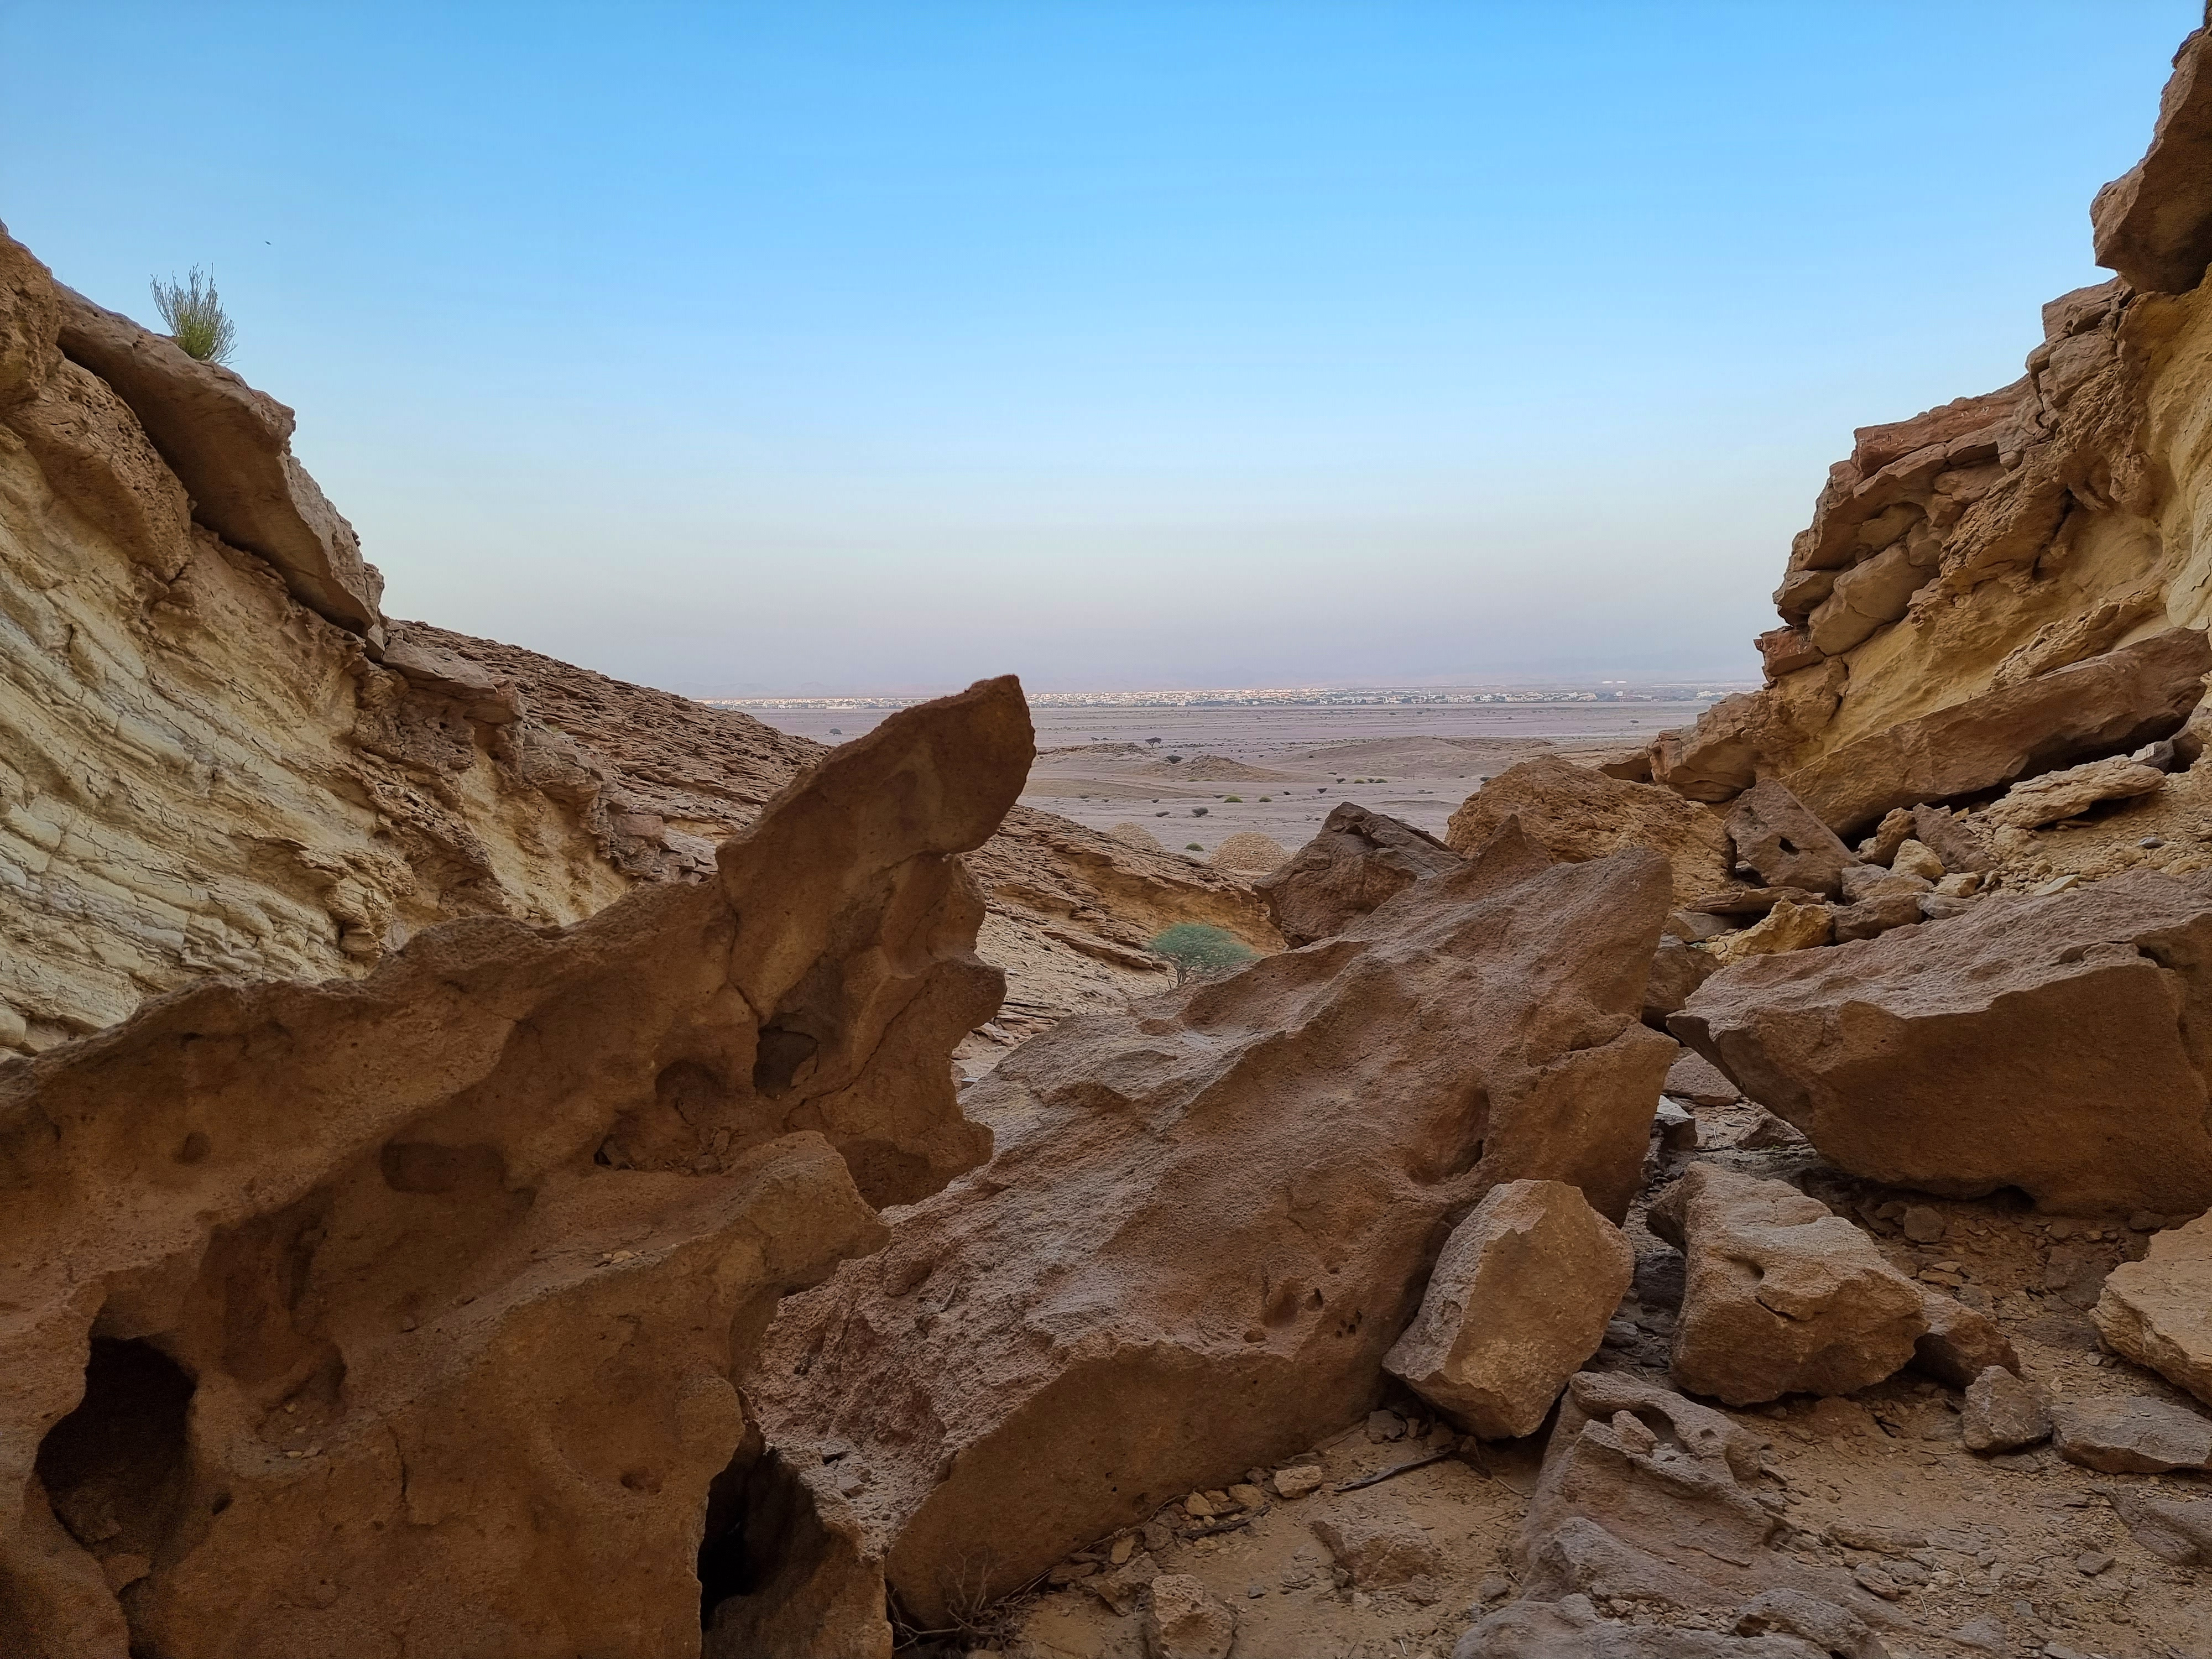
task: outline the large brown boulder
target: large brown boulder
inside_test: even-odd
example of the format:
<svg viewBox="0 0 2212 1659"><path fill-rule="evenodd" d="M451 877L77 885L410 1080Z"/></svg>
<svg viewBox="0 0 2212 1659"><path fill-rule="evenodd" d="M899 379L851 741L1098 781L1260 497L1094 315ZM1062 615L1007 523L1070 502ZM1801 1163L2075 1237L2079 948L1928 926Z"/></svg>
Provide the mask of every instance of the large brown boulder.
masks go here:
<svg viewBox="0 0 2212 1659"><path fill-rule="evenodd" d="M1304 1448L1370 1407L1380 1392L1382 1357L1413 1316L1450 1223L1499 1182L1528 1178L1569 1182L1617 1221L1635 1194L1670 1047L1636 1018L1648 963L1669 901L1666 864L1647 851L1559 866L1510 831L1450 873L1420 882L1328 940L1258 961L1234 976L1061 1024L1018 1049L963 1098L999 1136L992 1164L902 1214L890 1248L785 1307L748 1392L776 1445L850 1442L870 1477L857 1502L882 1537L893 1591L925 1625L939 1624L956 1583L998 1595L1181 1493L1219 1485Z"/></svg>
<svg viewBox="0 0 2212 1659"><path fill-rule="evenodd" d="M1954 801L2060 767L2128 750L2178 731L2203 696L2212 652L2201 629L2177 628L1877 731L1841 745L1785 776L1790 789L1839 834L1857 834L1891 809Z"/></svg>
<svg viewBox="0 0 2212 1659"><path fill-rule="evenodd" d="M1415 826L1346 801L1334 808L1314 838L1285 862L1279 860L1255 885L1286 943L1295 947L1333 936L1419 879L1450 872L1462 862L1458 854Z"/></svg>
<svg viewBox="0 0 2212 1659"><path fill-rule="evenodd" d="M1669 860L1676 899L1686 902L1722 886L1729 867L1729 842L1721 815L1673 790L1615 777L1556 756L1516 764L1489 781L1453 813L1445 837L1453 848L1469 854L1510 820L1553 858L1573 862L1598 858L1632 847L1650 848Z"/></svg>
<svg viewBox="0 0 2212 1659"><path fill-rule="evenodd" d="M1650 1230L1686 1253L1685 1289L1669 1374L1678 1387L1741 1407L1794 1393L1848 1394L1886 1379L1914 1358L1916 1342L1929 1327L1920 1289L1889 1263L1871 1239L1818 1200L1784 1183L1709 1164L1693 1165L1650 1210Z"/></svg>
<svg viewBox="0 0 2212 1659"><path fill-rule="evenodd" d="M62 287L59 343L64 356L103 380L136 415L149 437L191 498L196 519L226 541L270 562L302 604L353 632L380 638L381 577L362 560L356 533L290 452L295 412L219 365L195 361L171 341Z"/></svg>
<svg viewBox="0 0 2212 1659"><path fill-rule="evenodd" d="M1022 787L1032 747L1020 688L1009 678L896 716L797 781L721 853L715 879L643 891L565 931L479 918L425 932L363 981L210 982L163 997L108 1031L0 1066L0 1650L45 1659L146 1650L193 1659L392 1653L410 1628L441 1655L696 1653L702 1587L693 1573L710 1486L738 1457L744 1423L733 1382L779 1297L885 1236L870 1205L916 1200L988 1154L988 1133L961 1116L949 1075L952 1045L997 1004L1001 977L971 954L981 908L956 855L985 839Z"/></svg>
<svg viewBox="0 0 2212 1659"><path fill-rule="evenodd" d="M2016 1186L2044 1207L2067 1213L2141 1210L2190 1215L2212 1206L2212 1140L2203 1034L2212 1019L2212 878L2136 872L2052 896L1990 897L1962 916L1833 948L1747 960L1707 980L1668 1024L1753 1097L1804 1132L1831 1162L1861 1176L1961 1197Z"/></svg>

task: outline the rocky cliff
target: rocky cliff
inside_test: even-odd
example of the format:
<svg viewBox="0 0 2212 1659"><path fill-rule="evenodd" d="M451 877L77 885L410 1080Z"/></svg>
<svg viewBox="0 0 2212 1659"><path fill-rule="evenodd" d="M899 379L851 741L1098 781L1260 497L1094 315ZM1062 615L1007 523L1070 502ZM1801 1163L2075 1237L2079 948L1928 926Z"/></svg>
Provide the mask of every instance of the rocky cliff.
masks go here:
<svg viewBox="0 0 2212 1659"><path fill-rule="evenodd" d="M349 527L289 451L293 413L241 380L62 288L26 250L0 233L0 1050L33 1051L121 1020L144 998L217 972L321 977L365 974L417 930L454 916L495 915L547 926L587 917L638 884L704 879L714 848L823 750L744 716L578 670L534 653L383 617L380 580ZM1264 949L1278 944L1258 900L1241 880L1024 811L978 856L991 910L984 948L1015 976L1008 1012L975 1046L982 1055L1069 1009L1170 982L1143 940L1173 920L1217 922Z"/></svg>
<svg viewBox="0 0 2212 1659"><path fill-rule="evenodd" d="M2136 168L2099 193L2092 215L2097 258L2118 276L2049 302L2022 376L2008 386L1856 434L1851 454L1833 466L1774 594L1782 624L1760 638L1768 684L1717 706L1692 731L1667 734L1652 745L1650 776L1698 800L1725 801L1759 778L1780 779L1847 836L1861 835L1889 807L1923 802L1981 807L2023 779L2180 735L2179 771L2203 747L2185 722L2200 699L2203 664L2193 647L2149 647L2154 637L2212 623L2212 546L2203 532L2212 501L2212 432L2204 393L2212 379L2212 302L2202 281L2212 248L2212 37L2199 30L2179 49L2148 154ZM2212 793L2201 773L2187 770L2111 824L2009 838L2003 849L2022 873L2100 875L2140 865L2187 872L2211 864Z"/></svg>

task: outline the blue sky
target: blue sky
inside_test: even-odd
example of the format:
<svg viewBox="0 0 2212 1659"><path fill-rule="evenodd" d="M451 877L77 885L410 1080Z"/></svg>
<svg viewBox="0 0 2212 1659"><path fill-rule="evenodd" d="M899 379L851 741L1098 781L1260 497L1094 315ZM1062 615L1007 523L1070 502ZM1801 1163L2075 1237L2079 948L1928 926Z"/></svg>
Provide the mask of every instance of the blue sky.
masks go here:
<svg viewBox="0 0 2212 1659"><path fill-rule="evenodd" d="M2045 299L2091 281L2087 201L2142 151L2172 52L2198 18L2191 0L1705 4L906 0L902 4L156 6L0 0L0 218L74 287L146 319L148 276L211 264L241 335L234 368L301 411L297 447L386 573L389 611L533 647L623 676L696 693L937 688L1011 668L1045 689L1589 677L1747 677L1789 543L1850 431L2015 378Z"/></svg>

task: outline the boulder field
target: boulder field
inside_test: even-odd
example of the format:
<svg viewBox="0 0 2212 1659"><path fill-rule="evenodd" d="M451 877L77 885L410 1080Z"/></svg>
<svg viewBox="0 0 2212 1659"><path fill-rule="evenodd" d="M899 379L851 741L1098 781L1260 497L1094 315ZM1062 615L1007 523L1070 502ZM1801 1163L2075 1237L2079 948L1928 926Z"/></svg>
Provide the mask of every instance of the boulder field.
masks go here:
<svg viewBox="0 0 2212 1659"><path fill-rule="evenodd" d="M2054 301L2017 383L1856 434L1786 559L1762 688L1601 764L1517 764L1461 804L1443 841L1350 801L1302 849L1227 842L1210 866L1017 806L1035 751L1025 701L1010 678L903 712L836 750L507 646L388 617L357 537L290 454L291 410L70 290L0 234L0 1651L35 1659L526 1659L1290 1658L1328 1652L1484 1659L2161 1659L2212 1653L2212 593L2195 533L2212 480L2202 412L2212 380L2212 36L2185 41L2144 162L2098 196L2092 228L2115 280ZM1256 955L1182 981L1146 941L1179 922L1220 927Z"/></svg>

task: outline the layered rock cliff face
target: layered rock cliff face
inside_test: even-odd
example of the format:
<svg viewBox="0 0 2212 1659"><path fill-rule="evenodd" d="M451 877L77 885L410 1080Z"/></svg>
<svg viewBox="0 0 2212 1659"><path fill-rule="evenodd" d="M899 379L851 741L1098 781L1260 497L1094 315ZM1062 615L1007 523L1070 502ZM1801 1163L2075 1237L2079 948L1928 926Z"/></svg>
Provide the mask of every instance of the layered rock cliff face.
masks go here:
<svg viewBox="0 0 2212 1659"><path fill-rule="evenodd" d="M1857 433L1850 456L1832 467L1808 528L1797 537L1775 599L1783 624L1761 638L1767 687L1717 706L1690 732L1668 734L1653 745L1652 777L1698 800L1724 801L1760 776L1786 782L1847 837L1863 833L1887 807L1924 800L1979 805L2021 778L2129 750L2179 731L2199 698L2203 663L2187 647L2168 647L2162 665L2113 656L2179 628L2202 631L2212 619L2212 546L2202 529L2212 507L2212 430L2203 391L2212 381L2212 305L2202 281L2212 246L2212 81L2202 77L2212 39L2200 30L2179 51L2149 155L2099 196L2094 213L2098 260L2121 274L2050 302L2023 377L2006 387ZM2208 861L2196 832L2212 826L2212 793L2193 775L2129 815L2129 834L2014 842L2019 862L2095 875L2142 863L2191 870ZM2185 764L2203 745L2185 737ZM2167 846L2135 848L2148 833Z"/></svg>
<svg viewBox="0 0 2212 1659"><path fill-rule="evenodd" d="M750 720L498 645L383 617L380 580L351 531L289 451L293 414L241 380L60 287L28 252L0 232L0 1048L30 1052L121 1020L147 996L222 971L317 978L365 973L422 927L470 915L558 925L592 915L639 884L705 878L715 842L740 828L822 748ZM1026 812L981 857L992 914L986 948L1015 971L1014 1004L994 1034L1006 1040L1068 1009L1170 982L1142 940L1173 920L1213 921L1266 949L1279 942L1244 883Z"/></svg>

